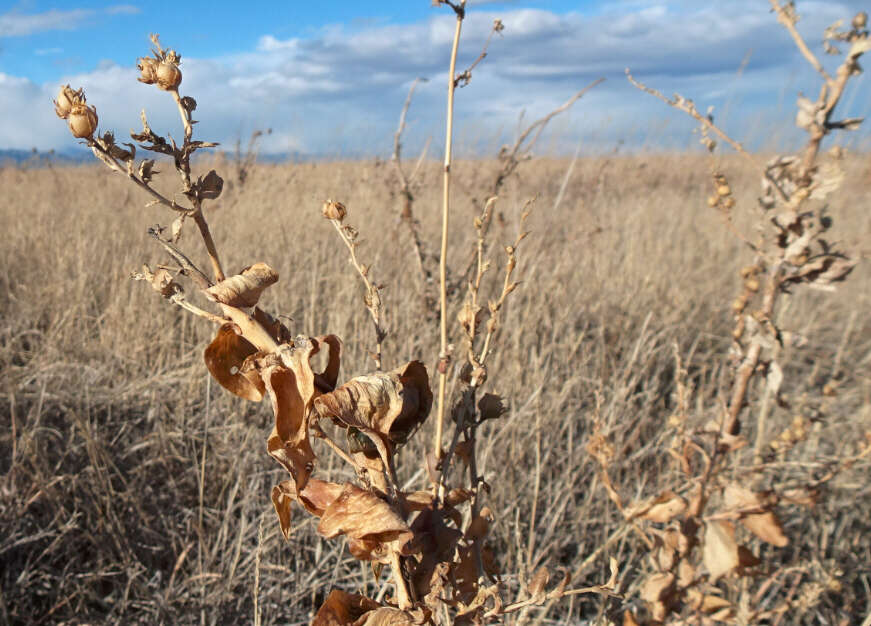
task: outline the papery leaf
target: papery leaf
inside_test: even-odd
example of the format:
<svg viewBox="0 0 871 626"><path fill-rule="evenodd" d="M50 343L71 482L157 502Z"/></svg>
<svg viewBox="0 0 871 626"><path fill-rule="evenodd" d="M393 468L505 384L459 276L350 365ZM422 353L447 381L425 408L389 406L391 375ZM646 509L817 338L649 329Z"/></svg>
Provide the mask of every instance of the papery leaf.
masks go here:
<svg viewBox="0 0 871 626"><path fill-rule="evenodd" d="M530 581L527 586L527 591L532 598L534 598L544 594L546 585L549 579L550 575L546 567L541 566L536 572Z"/></svg>
<svg viewBox="0 0 871 626"><path fill-rule="evenodd" d="M739 520L745 527L762 540L779 547L785 547L789 542L777 517L770 511L769 507L759 495L735 483L731 483L724 489L724 500L726 508L736 511L751 509L759 509L759 512L749 513L741 513Z"/></svg>
<svg viewBox="0 0 871 626"><path fill-rule="evenodd" d="M278 274L265 263L257 263L242 270L240 274L230 277L205 290L205 296L214 301L234 307L250 307L256 305L263 290L278 281Z"/></svg>
<svg viewBox="0 0 871 626"><path fill-rule="evenodd" d="M368 612L376 610L381 607L378 603L362 595L348 593L334 588L330 593L324 603L319 609L312 622L312 626L349 626Z"/></svg>
<svg viewBox="0 0 871 626"><path fill-rule="evenodd" d="M217 174L215 170L210 170L206 176L199 178L196 185L200 198L212 200L217 199L221 194L223 187L223 179Z"/></svg>
<svg viewBox="0 0 871 626"><path fill-rule="evenodd" d="M390 607L381 607L367 613L355 622L353 626L413 626L424 623L426 619L422 616L416 616L409 612Z"/></svg>
<svg viewBox="0 0 871 626"><path fill-rule="evenodd" d="M312 471L315 458L309 439L306 417L311 400L314 395L314 379L308 360L312 347L310 343L307 349L300 349L293 351L302 353L297 356L297 371L281 365L271 366L262 372L263 381L270 397L275 418L275 425L267 443L267 452L290 472L296 482L296 490L303 490Z"/></svg>
<svg viewBox="0 0 871 626"><path fill-rule="evenodd" d="M665 523L682 514L686 511L687 507L686 500L670 491L665 491L655 498L642 513L638 514L641 518L650 521L660 523Z"/></svg>
<svg viewBox="0 0 871 626"><path fill-rule="evenodd" d="M478 403L478 407L481 420L497 419L506 413L508 409L505 404L502 398L498 395L490 393L485 393L480 399Z"/></svg>
<svg viewBox="0 0 871 626"><path fill-rule="evenodd" d="M278 485L274 486L272 492L272 501L279 518L281 530L287 541L290 537L292 512L291 505L295 500L310 513L318 517L322 516L326 508L342 494L343 485L320 480L314 478L310 478L301 492L297 492L294 481L283 481Z"/></svg>
<svg viewBox="0 0 871 626"><path fill-rule="evenodd" d="M394 444L404 443L413 431L426 419L432 404L432 395L425 366L417 360L389 372L380 372L352 379L334 391L317 397L314 402L314 407L321 419L332 418L343 425L356 428L372 438L387 465L389 453L386 449Z"/></svg>
<svg viewBox="0 0 871 626"><path fill-rule="evenodd" d="M265 311L255 306L252 316L269 334L278 344L291 343L293 338L287 327L279 320L273 317Z"/></svg>
<svg viewBox="0 0 871 626"><path fill-rule="evenodd" d="M737 544L734 539L734 530L730 524L720 521L711 521L706 524L703 552L703 561L709 573L711 583L739 566L740 562Z"/></svg>
<svg viewBox="0 0 871 626"><path fill-rule="evenodd" d="M204 360L209 371L212 375L222 386L238 396L248 400L258 402L262 399L265 389L262 381L256 372L247 376L241 372L246 358L258 352L256 347L240 335L236 333L234 324L228 323L220 327L215 337L204 353Z"/></svg>
<svg viewBox="0 0 871 626"><path fill-rule="evenodd" d="M674 586L675 576L670 573L660 573L649 576L642 585L640 595L642 599L647 602L654 603L667 599L674 591Z"/></svg>
<svg viewBox="0 0 871 626"><path fill-rule="evenodd" d="M401 517L389 504L374 493L348 483L344 487L341 495L326 508L317 529L322 536L331 538L344 534L350 539L373 543L380 547L387 543L396 542L395 547L401 551L412 538L413 534ZM383 555L373 550L371 557L380 559Z"/></svg>

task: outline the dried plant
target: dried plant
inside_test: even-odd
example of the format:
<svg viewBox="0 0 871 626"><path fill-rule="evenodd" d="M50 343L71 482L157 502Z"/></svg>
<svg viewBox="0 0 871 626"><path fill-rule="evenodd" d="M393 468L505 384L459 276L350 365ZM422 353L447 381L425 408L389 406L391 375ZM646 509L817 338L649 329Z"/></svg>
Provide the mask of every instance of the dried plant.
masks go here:
<svg viewBox="0 0 871 626"><path fill-rule="evenodd" d="M652 570L639 589L647 610L645 621L656 623L757 623L772 620L777 623L793 610L789 596L763 605L758 600L779 578L750 547L752 538L781 549L791 543L777 514L778 505L786 503L814 505L824 484L871 452L871 438L833 465L823 475L799 484L777 484L777 472L792 447L807 437L807 424L799 416L788 429L772 440L767 421L772 401L786 405L779 392L785 375L777 357L783 346L796 341L797 333L786 328L780 312L784 298L803 286L830 291L852 271L856 260L823 237L833 224L823 201L843 181L842 151L835 147L824 161L820 157L821 140L834 130L855 130L862 119L833 120L834 111L850 78L862 73L857 59L871 48L864 13L857 14L847 32L835 25L826 30L826 40L844 41L851 45L833 77L829 75L794 28L798 17L793 5L770 0L774 12L824 82L815 102L799 96L796 125L808 133L808 140L801 154L774 157L761 168L760 236L752 239L736 230L731 218L737 203L727 176L715 163L711 177L713 188L708 204L722 213L729 228L754 252L753 262L740 270L742 289L732 305L735 322L730 353L731 379L706 423L696 426L686 420L691 394L678 352L675 380L677 407L668 424L673 436L668 451L682 478L673 488L630 505L624 502L607 474L614 460L614 449L600 433L594 436L588 449L600 465L603 486L626 520L640 534L648 552ZM692 101L677 94L670 99L634 79L627 71L629 82L700 122L701 142L713 154L719 138L752 162L756 160L714 123L712 112L702 115ZM746 421L754 408L757 414L754 450L749 458ZM754 402L751 391L753 381L763 379L760 397ZM623 624L637 624L639 617L627 610ZM763 579L755 594L750 586L753 578ZM732 577L744 580L724 587L722 580ZM727 592L740 586L740 599ZM836 55L837 49L829 43L827 50Z"/></svg>
<svg viewBox="0 0 871 626"><path fill-rule="evenodd" d="M134 143L117 144L111 131L97 133L97 113L82 91L63 87L55 104L57 115L67 120L73 135L84 140L99 160L153 197L149 205L162 204L177 213L168 237L159 225L148 231L172 260L153 269L145 264L132 278L146 282L165 299L216 325L217 332L203 354L210 375L229 392L254 403L268 398L275 419L266 450L290 475L273 488L271 497L283 537L291 539L293 510L296 505L317 519L317 532L326 539L343 538L353 558L370 563L377 579L386 565L391 575L377 599L334 588L314 616L314 624L413 624L458 621L483 622L567 596L582 594L615 595L618 572L612 559L610 579L604 584L572 589L568 573L548 588L550 572L542 566L517 590L502 582L494 552L486 541L495 515L484 503L489 487L477 468L476 449L478 428L486 421L502 418L507 408L501 397L493 393L478 394L487 379L488 357L492 356L505 304L520 283L515 279L518 247L528 233L523 230L528 211L521 218L519 235L505 249L505 268L498 296L482 309L482 288L489 266L485 256L486 225L497 199L491 198L475 221L477 269L458 320L465 336L464 359L456 380L460 391L453 400L445 393L452 351L447 342L446 265L454 88L471 78L471 69L486 55L486 49L467 72L456 74L456 56L464 10L464 1L451 5L457 17L450 76L444 186L441 266L441 342L438 397L434 399L426 366L416 359L384 371L382 342L386 335L379 285L370 278L370 268L358 261L358 232L347 223L347 210L341 202L326 201L321 212L335 226L366 289L364 300L375 329L374 371L339 383L342 343L334 334L293 336L281 320L258 306L264 291L279 281L278 272L262 261L226 277L203 209L223 192L223 180L214 170L194 179L190 159L197 150L218 145L193 139L195 100L178 92L182 81L180 54L162 47L156 34L152 36L153 56L139 59L140 80L170 93L178 108L184 131L182 144L153 132L142 112L143 131L130 133ZM432 489L413 491L397 481L397 452L417 434L436 400L438 404L435 447L424 463ZM168 156L181 181L180 191L168 197L154 188L155 159L136 159L137 149ZM186 219L195 221L212 267L209 275L179 248ZM345 464L353 477L335 482L323 470L327 454ZM455 426L448 450L441 448L443 415L448 414ZM254 597L255 622L259 622L259 546ZM189 300L197 294L218 309L213 313ZM316 372L312 357L326 353L325 369Z"/></svg>

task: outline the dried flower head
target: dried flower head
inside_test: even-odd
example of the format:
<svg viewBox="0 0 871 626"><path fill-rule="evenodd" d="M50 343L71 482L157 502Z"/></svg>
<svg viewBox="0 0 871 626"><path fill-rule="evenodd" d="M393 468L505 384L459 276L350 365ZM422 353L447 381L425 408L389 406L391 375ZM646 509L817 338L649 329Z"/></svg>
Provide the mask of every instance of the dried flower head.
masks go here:
<svg viewBox="0 0 871 626"><path fill-rule="evenodd" d="M852 25L854 29L859 30L864 29L867 24L867 13L863 11L855 15L852 21Z"/></svg>
<svg viewBox="0 0 871 626"><path fill-rule="evenodd" d="M340 202L329 200L324 203L322 208L322 212L325 218L332 220L342 221L346 215L347 211L344 205Z"/></svg>
<svg viewBox="0 0 871 626"><path fill-rule="evenodd" d="M144 57L137 60L137 66L141 73L141 76L137 79L141 82L147 84L154 84L157 80L157 68L160 62L159 60L151 57Z"/></svg>
<svg viewBox="0 0 871 626"><path fill-rule="evenodd" d="M83 101L84 97L81 88L77 91L72 89L68 84L61 87L56 100L54 100L56 114L63 119L68 118L74 104L78 101Z"/></svg>
<svg viewBox="0 0 871 626"><path fill-rule="evenodd" d="M68 118L69 129L75 138L90 138L97 129L98 119L95 107L87 105L83 98L72 105Z"/></svg>
<svg viewBox="0 0 871 626"><path fill-rule="evenodd" d="M182 79L182 74L178 66L178 58L173 51L170 51L166 58L157 66L156 73L156 81L159 88L166 91L171 91L176 90L181 83Z"/></svg>

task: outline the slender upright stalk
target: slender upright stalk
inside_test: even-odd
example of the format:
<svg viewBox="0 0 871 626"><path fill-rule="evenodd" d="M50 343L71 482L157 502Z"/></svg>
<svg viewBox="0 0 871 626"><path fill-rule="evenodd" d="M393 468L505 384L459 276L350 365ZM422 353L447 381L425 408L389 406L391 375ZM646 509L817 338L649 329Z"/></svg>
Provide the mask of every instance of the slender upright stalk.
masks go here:
<svg viewBox="0 0 871 626"><path fill-rule="evenodd" d="M462 23L464 15L465 0L461 0L457 6L452 5L456 14L456 24L450 62L446 124L446 133L443 184L442 231L439 272L440 276L440 343L438 403L434 450L436 458L441 459L441 446L445 410L448 361L447 318L447 254L450 196L450 175L452 140L453 112L455 86L456 61Z"/></svg>

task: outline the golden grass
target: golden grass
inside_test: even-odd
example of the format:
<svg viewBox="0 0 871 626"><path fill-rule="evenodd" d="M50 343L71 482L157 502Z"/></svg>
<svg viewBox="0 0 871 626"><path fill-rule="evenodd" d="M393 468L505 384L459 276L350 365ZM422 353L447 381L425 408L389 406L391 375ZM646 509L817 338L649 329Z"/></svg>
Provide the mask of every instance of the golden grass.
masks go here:
<svg viewBox="0 0 871 626"><path fill-rule="evenodd" d="M267 407L243 402L210 383L201 356L213 330L129 279L130 272L163 256L144 231L168 213L142 207L143 199L121 178L96 167L1 169L0 246L0 559L0 622L237 623L252 620L256 577L263 623L304 622L333 586L377 595L372 572L348 556L341 543L319 540L310 517L299 516L291 544L284 545L269 502L269 489L284 473L261 449L271 418ZM513 402L508 417L482 426L479 462L492 489L487 502L497 517L492 536L506 572L525 573L542 564L573 570L576 584L605 580L609 555L618 558L626 585L639 585L650 566L643 551L623 534L607 541L623 522L596 479L596 464L585 451L593 415L598 415L618 454L610 476L628 501L658 493L674 479L664 452L664 423L675 407L675 343L701 406L710 407L725 379L732 320L728 305L741 283L736 271L750 256L706 206L709 184L708 159L693 154L580 159L558 210L551 210L568 162L542 158L524 164L503 188L493 229L497 241L511 242L525 200L539 193L516 271L523 284L506 305L504 329L490 369L496 390ZM229 184L208 217L229 274L256 260L268 262L282 277L264 296L264 307L291 317L293 333L334 333L346 340L343 378L371 369L372 331L359 280L319 208L327 196L346 202L374 279L384 284L385 368L438 351L438 325L422 303L412 247L399 219L402 201L387 163L362 162L256 166L243 187ZM801 484L826 472L818 463L849 454L871 426L871 281L864 260L835 295L804 291L789 299L789 330L808 336L807 346L784 351L785 393L791 408L775 408L769 423L771 440L799 414L811 419L811 432L779 470L778 481ZM761 548L765 564L788 567L767 592L795 603L787 623L861 622L871 603L871 494L867 459L827 484L818 508L780 507L792 544L785 549ZM473 160L455 164L451 257L459 268L474 246L472 222L498 164ZM853 157L846 185L833 199L834 238L855 244L868 255L868 157ZM415 210L428 246L436 248L441 168L428 162L418 180ZM736 193L735 225L750 233L758 180L735 157L722 163ZM618 615L625 606L599 598L529 610L525 616L550 621ZM432 437L423 436L401 451L400 480L424 486L426 478L412 474ZM201 244L188 232L188 246L206 266ZM711 417L691 406L690 420L697 424ZM836 395L823 395L823 386L835 380ZM249 242L256 242L261 258L251 260ZM526 536L534 520L534 542Z"/></svg>

